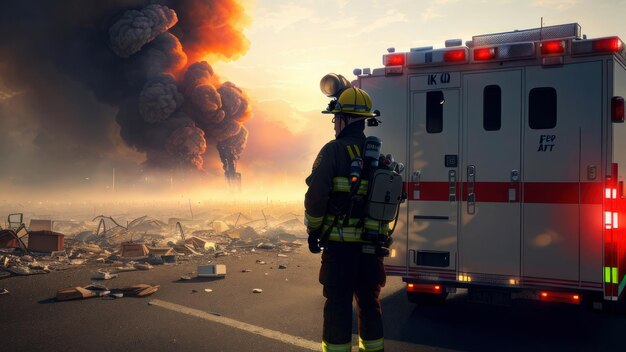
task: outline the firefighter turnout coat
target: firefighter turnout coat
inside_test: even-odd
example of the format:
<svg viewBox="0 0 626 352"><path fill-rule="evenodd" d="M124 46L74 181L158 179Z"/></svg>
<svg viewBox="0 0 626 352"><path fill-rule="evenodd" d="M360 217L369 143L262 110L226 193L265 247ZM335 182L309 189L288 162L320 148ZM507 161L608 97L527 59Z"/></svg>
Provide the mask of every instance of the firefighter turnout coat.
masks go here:
<svg viewBox="0 0 626 352"><path fill-rule="evenodd" d="M379 294L386 279L382 257L363 249L373 247L371 243L360 239L363 223L356 224L363 217L364 207L351 207L351 198L348 178L351 160L354 156L358 156L365 141L364 122L356 122L345 127L336 139L326 144L319 153L313 165L312 174L305 180L309 187L305 197L305 216L308 228L325 233L332 224L337 213L344 213L347 220L335 222L322 255L322 264L319 277L320 282L324 287L323 292L325 299L322 351L351 351L352 313L352 301L355 296L358 304L359 334L359 347L361 351L383 351L383 339L382 316ZM367 183L363 181L357 194L367 195ZM343 228L343 238L338 237L337 224Z"/></svg>

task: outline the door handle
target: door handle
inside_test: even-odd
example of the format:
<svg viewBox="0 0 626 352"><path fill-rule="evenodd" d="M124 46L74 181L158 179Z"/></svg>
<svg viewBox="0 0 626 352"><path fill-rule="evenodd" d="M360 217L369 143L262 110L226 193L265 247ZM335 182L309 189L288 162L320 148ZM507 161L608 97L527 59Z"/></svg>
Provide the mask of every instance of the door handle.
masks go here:
<svg viewBox="0 0 626 352"><path fill-rule="evenodd" d="M468 190L467 203L467 213L471 215L471 214L475 214L475 204L476 202L475 185L476 169L474 165L468 165L467 170L467 181L468 179L467 186Z"/></svg>
<svg viewBox="0 0 626 352"><path fill-rule="evenodd" d="M449 201L451 202L455 202L456 200L456 185L457 181L456 176L456 171L454 170L450 170L448 174L449 188Z"/></svg>

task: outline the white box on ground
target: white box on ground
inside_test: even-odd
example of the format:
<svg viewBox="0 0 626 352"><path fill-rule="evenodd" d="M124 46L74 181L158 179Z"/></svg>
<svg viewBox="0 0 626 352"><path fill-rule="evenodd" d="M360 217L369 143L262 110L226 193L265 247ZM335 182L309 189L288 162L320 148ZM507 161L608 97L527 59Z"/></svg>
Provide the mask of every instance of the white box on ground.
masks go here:
<svg viewBox="0 0 626 352"><path fill-rule="evenodd" d="M202 265L198 266L197 275L199 277L222 277L226 275L226 265L220 264L212 264L210 265Z"/></svg>

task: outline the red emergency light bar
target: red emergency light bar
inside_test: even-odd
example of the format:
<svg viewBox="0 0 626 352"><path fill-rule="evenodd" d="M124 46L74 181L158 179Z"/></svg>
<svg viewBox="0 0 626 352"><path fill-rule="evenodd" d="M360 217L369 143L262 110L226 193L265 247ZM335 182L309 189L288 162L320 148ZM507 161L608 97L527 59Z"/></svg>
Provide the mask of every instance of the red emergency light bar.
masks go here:
<svg viewBox="0 0 626 352"><path fill-rule="evenodd" d="M490 60L496 58L497 54L497 48L493 47L487 47L483 48L478 48L474 49L473 54L474 52L474 60L479 61Z"/></svg>
<svg viewBox="0 0 626 352"><path fill-rule="evenodd" d="M575 293L558 292L542 291L539 297L541 301L552 302L568 303L573 304L580 304L580 295Z"/></svg>
<svg viewBox="0 0 626 352"><path fill-rule="evenodd" d="M606 38L594 40L592 45L593 51L598 52L618 52L622 50L623 44L621 40L617 37L609 37L611 38Z"/></svg>
<svg viewBox="0 0 626 352"><path fill-rule="evenodd" d="M564 54L565 50L565 42L561 40L556 40L558 41L549 41L543 42L540 44L541 50L541 54L544 55L551 55Z"/></svg>
<svg viewBox="0 0 626 352"><path fill-rule="evenodd" d="M466 50L464 49L457 49L455 50L449 50L444 53L444 61L447 62L461 62L466 60Z"/></svg>
<svg viewBox="0 0 626 352"><path fill-rule="evenodd" d="M407 286L407 292L416 292L425 293L438 294L442 293L442 288L440 285L434 284L424 284L408 283Z"/></svg>
<svg viewBox="0 0 626 352"><path fill-rule="evenodd" d="M572 41L572 47L571 52L573 56L580 55L587 55L611 53L616 53L626 59L626 51L624 47L624 44L619 37L607 37L605 38L601 38L589 40L578 40Z"/></svg>
<svg viewBox="0 0 626 352"><path fill-rule="evenodd" d="M623 123L625 119L624 118L624 98L620 96L616 96L611 99L611 116L612 122L621 123Z"/></svg>
<svg viewBox="0 0 626 352"><path fill-rule="evenodd" d="M383 65L386 66L403 66L405 62L405 54L403 53L395 53L393 54L387 54L383 56Z"/></svg>

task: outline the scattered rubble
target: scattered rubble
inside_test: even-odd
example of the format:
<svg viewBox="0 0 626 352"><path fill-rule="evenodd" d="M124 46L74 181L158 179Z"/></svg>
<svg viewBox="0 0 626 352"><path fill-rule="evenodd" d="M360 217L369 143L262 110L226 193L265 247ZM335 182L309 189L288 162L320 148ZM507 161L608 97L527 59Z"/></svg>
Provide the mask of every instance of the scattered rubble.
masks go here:
<svg viewBox="0 0 626 352"><path fill-rule="evenodd" d="M182 262L190 261L206 263L212 259L228 256L241 257L251 253L274 252L279 258L287 258L288 254L303 245L306 232L300 216L290 213L276 217L262 211L262 217L254 217L240 212L228 215L223 212L216 215L206 214L203 219L169 218L167 222L145 215L133 219L125 215L106 216L101 214L92 219L72 220L25 219L30 222L28 228L24 223L24 215L19 213L9 214L9 229L0 229L0 278L16 275L20 276L41 274L72 269L77 266L95 267L93 280L109 280L126 271L149 270L159 265L176 265ZM221 269L220 264L210 264L204 269L198 268L198 277L225 276L225 266ZM265 261L257 259L256 264L267 265ZM68 294L78 295L80 290L74 290ZM182 276L181 281L185 279L191 276ZM249 268L241 272L252 272Z"/></svg>
<svg viewBox="0 0 626 352"><path fill-rule="evenodd" d="M117 277L119 276L116 274L112 274L108 272L100 271L99 271L90 279L97 280L110 280Z"/></svg>
<svg viewBox="0 0 626 352"><path fill-rule="evenodd" d="M56 298L59 301L82 299L97 297L102 297L121 298L125 296L136 297L142 297L153 294L160 288L159 284L154 286L145 284L139 284L126 287L119 289L108 289L106 286L92 284L85 287L73 287L57 291Z"/></svg>
<svg viewBox="0 0 626 352"><path fill-rule="evenodd" d="M135 265L134 263L134 268L138 269L139 270L149 270L153 268L153 266L149 264L136 263Z"/></svg>
<svg viewBox="0 0 626 352"><path fill-rule="evenodd" d="M286 265L282 264L280 264L278 268L281 269L285 269L288 267Z"/></svg>

